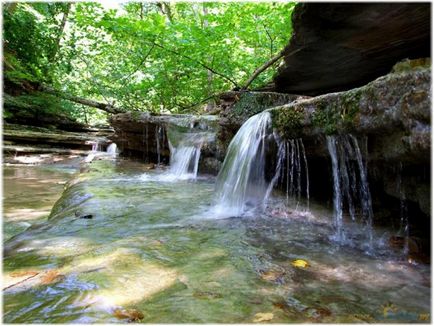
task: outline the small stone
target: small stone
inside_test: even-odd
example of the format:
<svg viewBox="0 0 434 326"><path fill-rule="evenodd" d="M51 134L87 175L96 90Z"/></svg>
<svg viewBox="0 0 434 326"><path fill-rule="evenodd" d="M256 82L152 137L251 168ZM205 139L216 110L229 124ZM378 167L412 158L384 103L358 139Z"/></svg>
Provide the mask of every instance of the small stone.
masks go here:
<svg viewBox="0 0 434 326"><path fill-rule="evenodd" d="M114 316L119 319L128 319L129 322L134 322L142 320L144 318L144 314L141 312L135 309L115 309L113 313Z"/></svg>
<svg viewBox="0 0 434 326"><path fill-rule="evenodd" d="M254 317L253 322L257 323L260 322L264 322L272 320L274 317L273 313L256 313Z"/></svg>

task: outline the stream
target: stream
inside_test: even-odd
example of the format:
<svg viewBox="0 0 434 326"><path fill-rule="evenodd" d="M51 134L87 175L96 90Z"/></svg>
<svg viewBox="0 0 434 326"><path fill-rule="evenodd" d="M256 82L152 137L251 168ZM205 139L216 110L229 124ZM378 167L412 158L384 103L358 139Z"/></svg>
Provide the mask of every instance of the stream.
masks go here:
<svg viewBox="0 0 434 326"><path fill-rule="evenodd" d="M311 201L309 210L286 205L285 194L274 193L264 211L251 212L245 216L219 218L214 213L215 177L202 176L192 179L166 177L170 171L148 170L146 165L125 160L104 160L91 163L88 171L75 175L76 170L66 167L5 167L4 172L4 207L3 320L7 323L108 323L135 321L150 323L241 323L264 322L270 323L335 322L428 322L430 317L430 265L408 263L386 243L393 230L374 228L375 249L367 253L356 233L346 237L354 239L350 244L333 241L333 210ZM66 179L73 180L46 220L49 209L60 195ZM29 222L20 212L32 218ZM296 264L297 260L308 264Z"/></svg>

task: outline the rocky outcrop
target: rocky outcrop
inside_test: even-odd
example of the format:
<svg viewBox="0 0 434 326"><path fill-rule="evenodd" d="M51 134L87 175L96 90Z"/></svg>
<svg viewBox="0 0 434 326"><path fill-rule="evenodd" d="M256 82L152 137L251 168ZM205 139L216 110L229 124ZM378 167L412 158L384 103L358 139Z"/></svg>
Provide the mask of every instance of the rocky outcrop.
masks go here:
<svg viewBox="0 0 434 326"><path fill-rule="evenodd" d="M370 81L389 72L395 63L406 58L413 59L430 56L431 3L301 3L296 6L292 16L293 34L289 44L285 49L284 65L280 68L274 79L274 91L294 94L317 95L333 92L347 90L364 85Z"/></svg>
<svg viewBox="0 0 434 326"><path fill-rule="evenodd" d="M54 129L49 129L40 127L9 124L4 124L3 137L3 150L5 163L32 163L51 162L52 156L68 156L72 155L81 156L87 155L92 149L96 149L100 151L105 151L107 146L112 142L106 137L113 132L108 129L99 130L97 129L91 129L86 132L77 133Z"/></svg>
<svg viewBox="0 0 434 326"><path fill-rule="evenodd" d="M149 163L161 163L168 164L170 159L169 130L174 131L173 137L189 132L201 132L208 131L213 134L217 129L219 119L217 116L205 115L152 115L148 113L129 112L112 116L110 122L115 130L115 134L111 138L118 146L123 156L134 157ZM209 141L202 146L199 170L203 173L218 173L218 170L220 162L216 161L215 156L216 150L214 141Z"/></svg>
<svg viewBox="0 0 434 326"><path fill-rule="evenodd" d="M333 93L293 102L289 104L271 109L274 129L285 139L302 138L305 144L307 155L312 165L311 170L324 176L329 173L329 156L324 136L350 133L366 141L366 158L368 162L370 179L373 191L377 193L377 200L386 195L415 204L412 214L417 215L417 211L430 216L430 167L431 137L431 76L430 59L399 62L390 74L379 78L364 86L343 92ZM381 201L376 203L380 206L387 201ZM399 201L391 205L400 206ZM404 192L397 189L405 189Z"/></svg>
<svg viewBox="0 0 434 326"><path fill-rule="evenodd" d="M310 138L322 135L341 133L351 133L359 135L370 135L376 139L376 143L371 143L372 150L370 156L373 159L398 160L408 162L415 162L426 161L429 157L431 145L431 79L430 60L423 59L416 61L406 61L396 65L393 73L384 76L362 87L343 92L329 94L293 102L284 106L276 107L271 110L274 128L285 138Z"/></svg>

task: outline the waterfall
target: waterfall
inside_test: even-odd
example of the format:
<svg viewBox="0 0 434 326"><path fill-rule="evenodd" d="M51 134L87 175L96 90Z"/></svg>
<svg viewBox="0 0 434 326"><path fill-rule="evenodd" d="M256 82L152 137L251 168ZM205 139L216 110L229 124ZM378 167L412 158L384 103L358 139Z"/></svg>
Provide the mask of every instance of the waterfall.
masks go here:
<svg viewBox="0 0 434 326"><path fill-rule="evenodd" d="M334 239L342 243L346 241L346 231L344 230L343 219L344 202L345 202L352 220L356 221L356 212L354 204L355 200L359 199L360 203L362 221L365 225L369 249L371 248L373 239L372 232L372 221L373 217L372 204L367 175L367 168L366 164L363 160L362 154L356 137L352 135L343 135L341 136L327 136L327 146L331 158L332 164L334 196L334 220L335 232Z"/></svg>
<svg viewBox="0 0 434 326"><path fill-rule="evenodd" d="M157 154L157 164L159 167L160 163L160 155L161 151L160 146L160 135L162 130L161 126L156 126L155 131L156 144ZM164 145L164 142L163 143Z"/></svg>
<svg viewBox="0 0 434 326"><path fill-rule="evenodd" d="M111 155L114 156L116 156L117 152L117 145L115 143L111 143L113 144L110 144L107 148L106 152Z"/></svg>
<svg viewBox="0 0 434 326"><path fill-rule="evenodd" d="M402 181L402 162L399 162L398 168L397 181L397 192L399 193L400 201L400 226L398 234L403 236L404 240L404 244L403 253L404 257L407 257L409 252L409 236L410 234L408 214L408 208L406 202L406 197L405 192Z"/></svg>
<svg viewBox="0 0 434 326"><path fill-rule="evenodd" d="M189 179L198 177L197 176L202 144L210 138L210 134L205 132L181 133L175 133L178 140L175 142L173 131L169 133L169 146L171 155L170 158L170 165L169 174L176 179Z"/></svg>
<svg viewBox="0 0 434 326"><path fill-rule="evenodd" d="M268 185L265 179L265 145L266 137L270 134L271 122L271 117L270 113L265 111L250 118L244 123L230 143L226 156L219 174L217 178L216 189L217 204L216 209L216 214L241 215L249 206L253 206L263 202L264 197L267 192Z"/></svg>
<svg viewBox="0 0 434 326"><path fill-rule="evenodd" d="M279 178L280 180L280 184L283 185L286 190L286 200L288 205L290 203L290 199L294 199L296 207L298 208L301 198L303 192L302 187L302 175L304 172L305 180L305 185L306 207L309 208L309 176L307 160L304 145L301 138L283 141L275 131L273 135L278 147L276 170L275 174L266 192L264 203L265 205L274 187L279 184ZM284 181L286 177L286 184Z"/></svg>
<svg viewBox="0 0 434 326"><path fill-rule="evenodd" d="M292 139L284 142L276 132L271 133L271 117L269 112L265 111L250 118L244 123L230 143L224 162L217 179L216 190L217 204L215 208L215 213L223 215L240 215L244 213L250 208L265 208L274 186L286 184L286 195L288 205L290 197L295 199L298 208L303 193L302 176L306 176L305 187L305 192L308 208L309 204L309 177L307 161L304 145L301 139ZM274 140L277 145L277 156L275 172L271 181L267 181L265 175L266 151L267 143Z"/></svg>

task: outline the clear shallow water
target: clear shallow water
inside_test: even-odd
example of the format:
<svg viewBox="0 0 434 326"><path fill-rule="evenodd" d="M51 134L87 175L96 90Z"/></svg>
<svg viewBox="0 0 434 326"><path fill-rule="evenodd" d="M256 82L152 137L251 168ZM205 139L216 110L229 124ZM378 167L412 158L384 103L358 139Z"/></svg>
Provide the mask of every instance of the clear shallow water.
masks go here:
<svg viewBox="0 0 434 326"><path fill-rule="evenodd" d="M135 309L143 313L142 323L251 323L265 312L269 323L312 322L428 322L430 310L430 268L426 265L410 265L400 260L400 256L382 244L381 237L388 230L377 230L378 245L375 254L367 255L354 239L354 246L340 246L330 240L332 212L313 206L311 215L286 208L279 202L272 202L264 215L249 213L249 217L218 219L213 216L214 179L166 181L162 172L144 172L143 166L124 163L94 162L90 172L79 175L79 182L71 186L56 205L48 222L25 232L6 242L4 262L4 322L15 323L121 322L114 315L115 309ZM296 268L291 263L296 259L304 259L310 264L307 268Z"/></svg>
<svg viewBox="0 0 434 326"><path fill-rule="evenodd" d="M46 220L55 202L61 197L65 184L77 170L70 166L58 165L60 166L8 166L3 168L3 241L7 240L13 236L23 231L33 224Z"/></svg>

